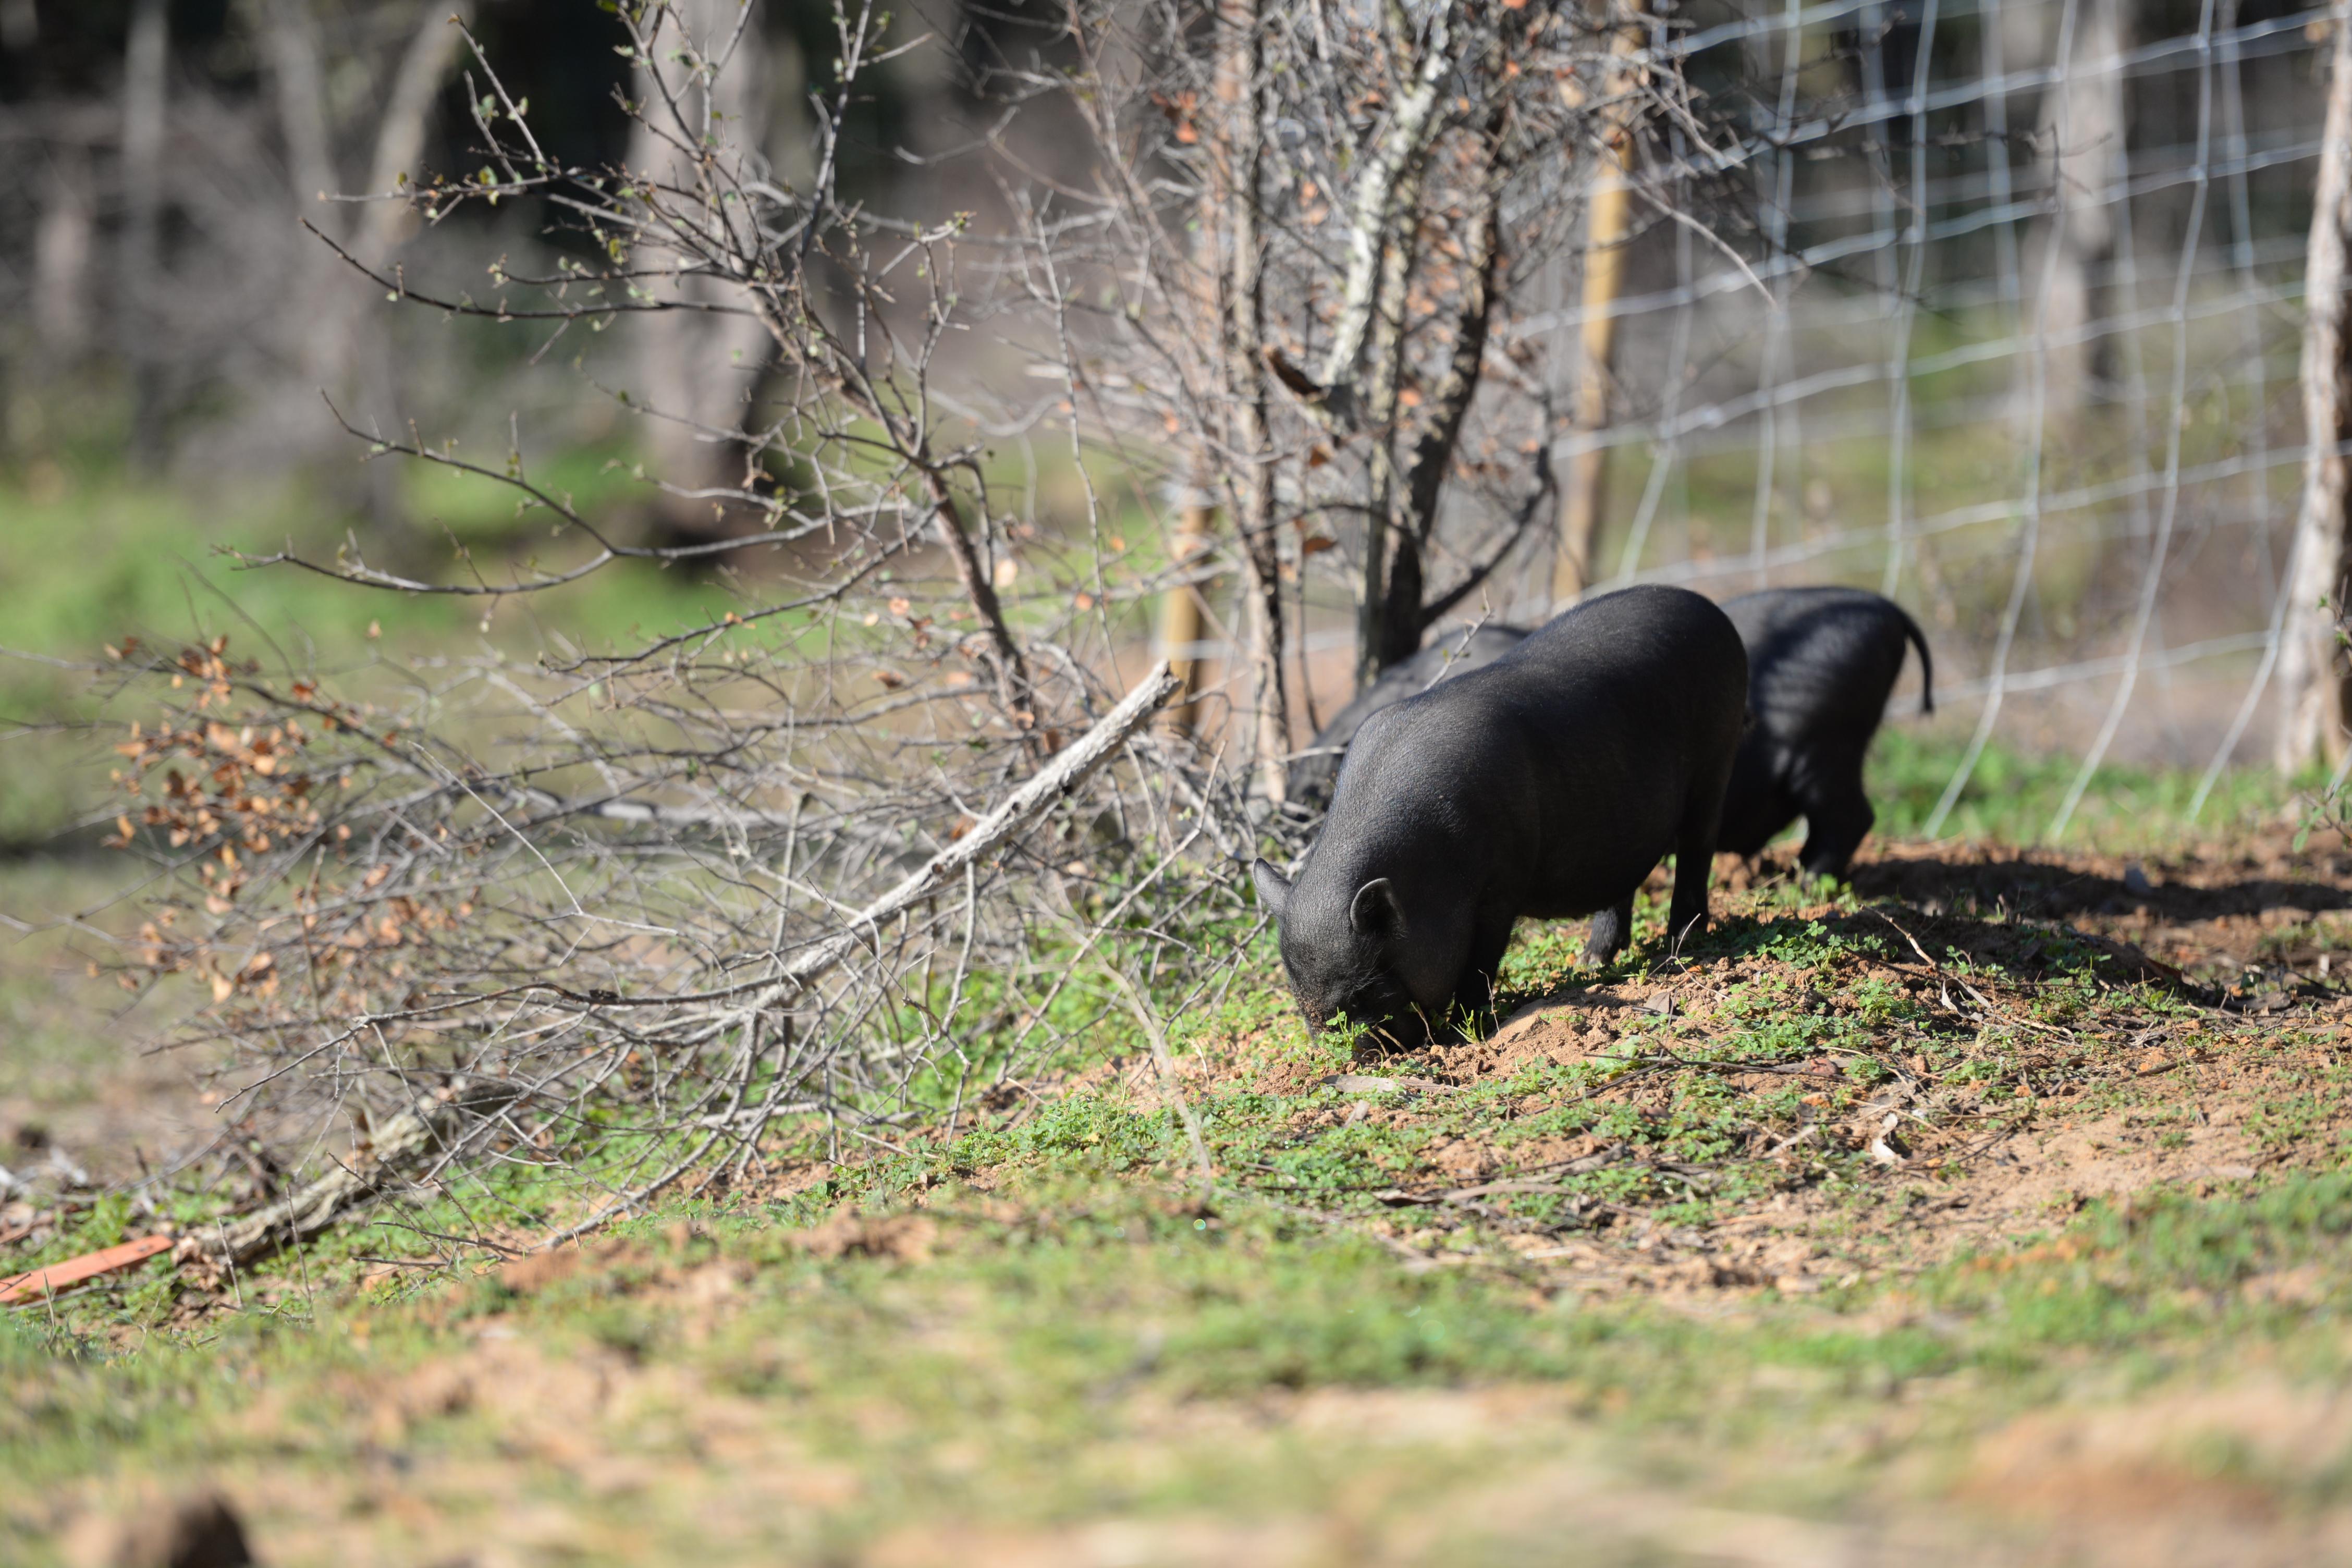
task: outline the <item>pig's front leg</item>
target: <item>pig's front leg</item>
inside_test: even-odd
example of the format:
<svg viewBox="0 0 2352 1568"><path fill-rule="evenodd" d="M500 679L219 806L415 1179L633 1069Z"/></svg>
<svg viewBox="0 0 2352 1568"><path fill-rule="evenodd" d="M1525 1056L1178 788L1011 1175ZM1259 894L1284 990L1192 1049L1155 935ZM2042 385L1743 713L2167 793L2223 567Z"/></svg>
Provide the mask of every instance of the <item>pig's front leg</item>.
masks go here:
<svg viewBox="0 0 2352 1568"><path fill-rule="evenodd" d="M1487 1025L1501 962L1507 951L1514 921L1506 918L1498 925L1489 923L1474 935L1469 963L1455 992L1451 1011L1453 1017L1461 1021L1472 1032L1482 1032Z"/></svg>

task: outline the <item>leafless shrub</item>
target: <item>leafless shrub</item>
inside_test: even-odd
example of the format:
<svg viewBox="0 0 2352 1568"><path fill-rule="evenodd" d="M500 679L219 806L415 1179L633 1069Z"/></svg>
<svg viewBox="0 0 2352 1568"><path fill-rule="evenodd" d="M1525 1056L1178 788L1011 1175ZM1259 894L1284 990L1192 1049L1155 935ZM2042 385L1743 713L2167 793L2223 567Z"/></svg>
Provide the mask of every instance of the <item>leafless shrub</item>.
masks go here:
<svg viewBox="0 0 2352 1568"><path fill-rule="evenodd" d="M320 239L396 301L545 336L729 322L684 341L760 345L769 395L716 411L615 395L686 442L733 456L646 476L677 505L711 508L719 537L645 544L601 528L512 452L486 463L414 429L351 426L380 459L440 464L506 486L563 542L546 562L430 581L344 553L249 558L373 590L511 601L629 562L761 561L740 610L617 651L556 646L530 665L483 651L331 679L199 646L167 659L125 648L123 679L163 701L126 740L119 837L179 871L143 933L140 970L194 976L234 1052L235 1097L281 1138L323 1139L346 1111L364 1129L442 1084L500 1084L441 1160L549 1165L593 1184L570 1221L586 1225L680 1182L749 1169L779 1118L821 1119L833 1140L897 1145L913 1121L953 1125L1076 1040L1138 1023L1164 1058L1166 1021L1145 997L1195 999L1229 980L1255 921L1231 874L1267 820L1293 720L1283 656L1305 569L1343 556L1360 595L1362 664L1392 662L1538 539L1555 417L1542 367L1498 346L1525 280L1556 261L1584 171L1627 106L1593 107L1602 87L1671 105L1671 83L1606 73L1608 39L1569 14L1472 4L1359 13L1161 4L1072 11L1059 64L1000 70L982 85L1009 106L985 146L1003 224L882 212L839 198L840 139L864 78L896 48L872 8L844 5L811 180L792 184L733 136L726 80L752 13L653 0L619 12L637 74L630 167L576 169L552 160L479 49L466 66L482 165L399 194L430 225L467 204L531 204L571 244L543 275L492 265L487 293L415 275L322 231ZM1135 724L1163 689L1137 689L1128 606L1232 564L1242 575L1256 680L1231 732L1154 736ZM1116 532L1088 475L1100 457L1210 489L1234 521L1230 554L1159 566ZM990 447L1052 440L1086 498L1085 527L1021 518ZM1077 176L1024 172L1039 122L1086 130Z"/></svg>
<svg viewBox="0 0 2352 1568"><path fill-rule="evenodd" d="M1129 978L1163 996L1215 982L1253 923L1230 870L1251 837L1240 796L1215 763L1138 726L1166 691L1119 643L1116 607L1150 584L1022 521L992 477L977 406L938 384L943 347L961 323L963 221L914 222L838 202L829 142L810 189L792 189L730 138L717 89L738 37L686 32L677 8L656 3L621 16L642 72L638 142L664 150L656 169L587 170L551 163L486 58L470 61L483 168L404 193L428 225L464 203L539 202L576 243L546 277L496 271L488 298L441 288L320 237L386 291L412 304L562 335L679 315L750 322L772 353L780 395L755 423L724 426L655 404L640 412L742 455L724 483L664 484L676 498L753 521L721 540L645 545L604 531L514 457L481 464L414 431L366 430L376 458L447 465L508 486L564 537L548 563L430 582L377 567L356 542L332 561L277 554L251 564L325 574L361 590L467 595L493 606L630 560L685 566L721 552L766 552L754 594L718 620L611 651L559 645L530 664L487 651L328 677L235 656L223 639L166 658L124 647L120 679L143 715L122 741L121 843L170 868L125 981L179 976L204 987L203 1032L229 1041L228 1107L296 1153L383 1121L441 1085L494 1079L507 1087L436 1163L543 1164L592 1184L570 1219L585 1225L674 1184L749 1169L778 1117L820 1118L835 1147L896 1143L908 1122L958 1124L1105 1022L1130 1029ZM834 136L882 44L874 13L845 10L826 125Z"/></svg>
<svg viewBox="0 0 2352 1568"><path fill-rule="evenodd" d="M129 649L134 684L161 687L168 719L136 725L120 746L127 800L115 841L164 856L178 875L152 902L125 979L179 976L204 988L203 1030L233 1042L226 1108L285 1147L317 1143L346 1114L362 1133L441 1085L496 1079L518 1093L449 1153L594 1172L610 1196L589 1218L696 1173L747 1169L776 1117L823 1114L839 1145L895 1142L898 1125L968 1116L1113 1015L1108 964L1163 984L1222 971L1244 933L1216 845L1234 847L1235 812L1202 795L1211 779L1128 724L1100 726L1110 764L1092 781L1044 775L1009 816L986 809L1031 773L1022 739L981 680L955 686L922 657L814 660L800 640L753 647L738 622L647 659L599 658L560 672L482 658L401 671L415 685L396 706L357 704L204 646L163 661ZM1075 726L1104 716L1108 694L1074 667L1034 693ZM839 689L878 671L905 673L860 698Z"/></svg>

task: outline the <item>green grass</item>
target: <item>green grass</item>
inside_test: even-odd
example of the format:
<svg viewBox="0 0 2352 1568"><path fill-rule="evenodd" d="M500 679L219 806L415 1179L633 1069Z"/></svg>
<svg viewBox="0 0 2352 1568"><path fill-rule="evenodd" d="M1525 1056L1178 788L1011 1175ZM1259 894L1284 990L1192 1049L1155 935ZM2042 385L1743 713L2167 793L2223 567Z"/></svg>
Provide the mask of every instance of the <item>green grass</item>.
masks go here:
<svg viewBox="0 0 2352 1568"><path fill-rule="evenodd" d="M2256 1083L2252 1135L2276 1163L2265 1174L2053 1208L1969 1254L1915 1258L1905 1215L1955 1169L1879 1173L1858 1149L1821 1147L1795 1173L1762 1154L1810 1114L1801 1085L1739 1090L1721 1070L1649 1071L1653 1093L1609 1098L1634 1057L1768 1065L1834 1058L1853 1064L1815 1098L1828 1120L1850 1117L1896 1054L1964 1126L2032 1125L2019 1074L2083 1080L2086 1104L2169 1132L2180 1092L2116 1067L2103 1039L2156 1018L2211 1037L2220 1026L2068 931L2001 918L1908 917L1948 973L2005 999L2011 1018L1964 1028L1894 975L1908 947L1861 902L1777 884L1724 920L1687 955L1717 982L1712 1020L1625 1015L1613 1059L1535 1063L1443 1096L1343 1092L1318 1080L1352 1065L1344 1045L1305 1037L1262 953L1222 1009L1176 1023L1176 1050L1228 1064L1191 1097L1222 1178L1203 1197L1177 1119L1112 1083L1053 1095L1024 1115L967 1117L958 1134L810 1172L799 1191L674 1202L601 1239L576 1270L540 1280L435 1264L428 1236L558 1222L576 1191L511 1167L243 1273L238 1310L184 1323L176 1279L161 1263L49 1309L0 1314L0 1557L47 1563L57 1500L115 1497L122 1478L215 1478L237 1496L275 1562L429 1561L541 1518L562 1521L561 1555L583 1563L855 1560L929 1527L946 1562L973 1531L1022 1538L1118 1518L1149 1530L1325 1528L1440 1542L1446 1562L1525 1562L1568 1521L1555 1510L1487 1515L1493 1491L1652 1498L1592 1525L1591 1562L1670 1562L1695 1508L1759 1509L1822 1523L1941 1507L1942 1478L1990 1464L2006 1432L2136 1408L2189 1410L2117 1461L2308 1510L2352 1506L2352 1454L2295 1451L2195 1402L2259 1377L2273 1401L2319 1400L2349 1370L2337 1301L2352 1284L2352 1171L2329 1129L2346 1072L2321 1063L2328 1026L2310 1020L2229 1036L2231 1081ZM1766 1213L1790 1192L1826 1205L1820 1233L1845 1272L1807 1294L1768 1289L1693 1306L1559 1283L1509 1243L1600 1204L1664 1233ZM1394 1208L1392 1191L1451 1183L1430 1161L1447 1142L1489 1144L1504 1175L1537 1144L1579 1136L1624 1143L1639 1156L1465 1212ZM1595 972L1549 927L1513 952L1511 997L1644 980L1654 951ZM107 1199L28 1262L104 1245L149 1223ZM1123 1025L1087 1040L1063 1067L1139 1052ZM1637 929L1654 943L1664 914L1645 896Z"/></svg>
<svg viewBox="0 0 2352 1568"><path fill-rule="evenodd" d="M2226 839L2279 822L2299 797L2266 768L2225 769L2194 823L2186 816L2200 779L2195 772L2105 763L2095 773L2059 843L2116 852L2175 849L2200 838ZM2077 775L2081 759L2065 755L2035 756L1996 742L1986 747L1941 829L1944 837L2021 845L2040 844ZM1866 785L1878 816L1874 832L1888 838L1916 837L1922 832L1966 752L1966 736L1919 736L1891 723L1879 731L1866 768Z"/></svg>
<svg viewBox="0 0 2352 1568"><path fill-rule="evenodd" d="M363 590L289 566L247 569L220 552L228 548L266 554L291 544L313 558L331 562L347 528L360 530L370 563L446 580L457 566L450 534L495 578L539 551L550 565L577 558L578 542L549 540L544 510L519 520L490 481L412 468L421 522L391 535L370 530L297 481L236 488L215 497L95 473L76 479L55 469L46 486L0 486L0 596L12 607L0 647L34 658L0 657L0 725L37 727L0 746L0 843L39 842L105 800L106 748L59 726L144 716L103 707L92 677L43 660L95 661L129 637L165 649L226 634L237 653L273 669L352 671L381 654L446 653L490 644L534 653L555 630L593 649L709 622L739 602L719 580L623 562L576 584L488 608L479 600ZM579 453L552 464L550 485L609 503L617 493L600 453Z"/></svg>
<svg viewBox="0 0 2352 1568"><path fill-rule="evenodd" d="M394 642L479 630L482 606L457 599L361 590L291 568L244 569L218 552L231 548L266 555L288 544L331 563L347 530L359 529L372 557L443 577L454 560L444 525L467 545L485 539L561 561L578 553L572 542L549 542L544 510L516 518L513 493L478 478L414 466L404 476L418 521L392 533L370 530L296 479L212 497L106 477L65 480L50 494L0 488L0 585L14 604L8 646L66 658L88 658L127 634L167 640L226 632L249 647L266 634L299 662L313 648L328 658L348 658L362 648L372 622ZM718 585L688 574L625 564L534 601L534 610L565 629L600 628L611 639L698 621L730 601ZM608 454L584 450L552 463L545 482L584 504L614 502L625 493L605 469Z"/></svg>
<svg viewBox="0 0 2352 1568"><path fill-rule="evenodd" d="M126 1051L126 1040L151 1038L168 1027L184 998L162 992L137 999L87 972L88 963L114 959L107 934L135 930L139 918L119 902L138 881L141 868L121 858L0 859L0 1167L37 1168L52 1142L106 1182L137 1174L136 1143L150 1158L178 1142L184 1094L163 1107L149 1098L176 1085L188 1058L142 1058ZM12 1253L0 1256L0 1274L13 1272Z"/></svg>
<svg viewBox="0 0 2352 1568"><path fill-rule="evenodd" d="M473 1352L488 1326L556 1363L625 1368L628 1379L730 1403L730 1458L706 1461L705 1508L755 1477L742 1456L786 1455L856 1478L815 1521L786 1513L746 1532L775 1547L867 1544L913 1518L1034 1530L1115 1512L1150 1521L1207 1509L1236 1520L1340 1507L1379 1446L1406 1448L1426 1498L1530 1461L1507 1426L1484 1444L1423 1445L1368 1430L1302 1446L1255 1429L1218 1443L1155 1430L1151 1411L1239 1409L1322 1390L1550 1388L1546 1422L1610 1449L1612 1468L1720 1504L1754 1479L1756 1444L1772 1445L1775 1507L1830 1511L1903 1490L1881 1455L1853 1451L1835 1436L1900 1399L1927 1417L1913 1453L1964 1455L1970 1436L2083 1394L2086 1354L2111 1367L2108 1394L2148 1397L2260 1363L2323 1387L2348 1370L2335 1313L2249 1296L2246 1282L2282 1268L2318 1265L2314 1300L2343 1289L2352 1188L2340 1172L2294 1177L2258 1194L2095 1208L2023 1259L1966 1260L1814 1301L1764 1302L1727 1321L1624 1302L1535 1300L1515 1280L1468 1270L1412 1271L1372 1244L1236 1200L1204 1215L1127 1184L1044 1170L982 1193L942 1184L928 1194L938 1254L925 1262L810 1256L793 1229L839 1201L833 1193L751 1213L677 1208L628 1229L635 1244L550 1289L520 1293L489 1279L379 1303L337 1297L311 1316L244 1318L201 1342L74 1343L20 1314L0 1325L0 1521L31 1562L46 1555L26 1525L27 1499L117 1468L243 1478L286 1468L331 1499L382 1465L387 1441L425 1476L474 1467L497 1477L502 1510L557 1501L584 1523L583 1562L614 1562L648 1499L583 1492L562 1464L518 1462L513 1413L488 1393L384 1423L403 1381ZM646 1406L576 1434L623 1457L666 1458L694 1426L693 1411ZM2242 1479L2309 1505L2344 1501L2351 1480L2338 1465L2315 1480L2225 1447ZM693 1486L651 1501L662 1561L683 1561L715 1520L693 1518ZM739 1282L714 1326L675 1287L699 1269Z"/></svg>

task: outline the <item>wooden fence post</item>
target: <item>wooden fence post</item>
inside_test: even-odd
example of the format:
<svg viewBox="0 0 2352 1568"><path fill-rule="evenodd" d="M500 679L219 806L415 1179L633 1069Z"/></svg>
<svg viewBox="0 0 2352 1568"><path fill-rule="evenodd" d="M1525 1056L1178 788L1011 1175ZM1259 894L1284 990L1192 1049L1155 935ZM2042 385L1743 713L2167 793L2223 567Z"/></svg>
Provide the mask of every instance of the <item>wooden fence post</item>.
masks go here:
<svg viewBox="0 0 2352 1568"><path fill-rule="evenodd" d="M1189 733L1194 720L1193 700L1198 689L1198 662L1191 649L1201 640L1203 624L1200 586L1186 580L1172 584L1161 596L1158 635L1160 658L1167 661L1181 683L1176 698L1166 711L1166 723L1173 733ZM1195 488L1189 493L1180 511L1176 531L1170 542L1171 570L1186 571L1206 552L1216 512L1205 489Z"/></svg>
<svg viewBox="0 0 2352 1568"><path fill-rule="evenodd" d="M1581 355L1572 426L1580 433L1596 433L1605 426L1615 321L1611 310L1621 292L1631 205L1627 178L1633 167L1636 133L1630 96L1638 83L1633 70L1612 67L1604 85L1604 139L1614 153L1614 166L1596 181L1589 201L1581 297ZM1552 597L1555 611L1575 600L1594 579L1593 550L1605 495L1606 448L1597 447L1577 454L1570 462L1560 492ZM1620 27L1612 41L1612 57L1630 57L1642 46L1641 29L1637 22ZM1638 17L1637 3L1628 7Z"/></svg>

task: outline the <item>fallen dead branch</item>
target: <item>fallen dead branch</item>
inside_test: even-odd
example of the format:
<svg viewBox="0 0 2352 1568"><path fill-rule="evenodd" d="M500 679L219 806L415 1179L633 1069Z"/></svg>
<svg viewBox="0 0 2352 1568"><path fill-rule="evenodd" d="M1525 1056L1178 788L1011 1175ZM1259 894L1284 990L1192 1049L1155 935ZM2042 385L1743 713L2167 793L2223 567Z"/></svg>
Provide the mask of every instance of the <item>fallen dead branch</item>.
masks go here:
<svg viewBox="0 0 2352 1568"><path fill-rule="evenodd" d="M231 1223L223 1222L182 1239L176 1252L181 1258L202 1257L217 1262L245 1263L277 1247L294 1244L324 1231L362 1201L435 1158L455 1153L481 1119L513 1103L522 1094L522 1086L504 1081L461 1082L439 1089L374 1131L365 1152L350 1163L341 1163L292 1195Z"/></svg>
<svg viewBox="0 0 2352 1568"><path fill-rule="evenodd" d="M879 947L883 926L934 893L967 868L980 863L1034 823L1045 810L1066 798L1091 772L1118 750L1156 710L1182 687L1182 679L1164 661L1076 742L1064 750L963 837L875 901L856 913L838 934L793 958L775 983L761 990L751 1005L755 1010L769 1006L813 981L856 951Z"/></svg>
<svg viewBox="0 0 2352 1568"><path fill-rule="evenodd" d="M891 944L891 927L916 907L1003 853L1111 758L1181 685L1163 662L1089 729L944 849L843 921L835 933L799 951L747 995L741 986L688 995L631 998L633 1005L679 1009L705 1037L730 1025L747 1042L759 1038L763 1016L801 997L827 974L856 954L881 961ZM459 1155L488 1122L538 1095L571 1100L553 1074L509 1075L459 1077L376 1127L354 1160L339 1163L283 1200L183 1239L180 1256L238 1264L318 1235L398 1181ZM735 1052L730 1071L736 1075L725 1112L705 1120L709 1133L656 1180L628 1186L553 1239L568 1239L641 1205L730 1137L747 1145L784 1102L783 1087L792 1080L779 1072L757 1103L749 1094L757 1056L749 1050ZM610 993L541 985L579 1006L574 1017L588 1019L622 1000ZM663 1026L630 1026L626 1037L648 1038ZM410 1011L437 1017L464 1002ZM767 1037L789 1044L792 1030L778 1025ZM851 1134L877 1143L889 1142L853 1127ZM693 1004L719 1004L716 1012L697 1011Z"/></svg>

